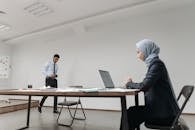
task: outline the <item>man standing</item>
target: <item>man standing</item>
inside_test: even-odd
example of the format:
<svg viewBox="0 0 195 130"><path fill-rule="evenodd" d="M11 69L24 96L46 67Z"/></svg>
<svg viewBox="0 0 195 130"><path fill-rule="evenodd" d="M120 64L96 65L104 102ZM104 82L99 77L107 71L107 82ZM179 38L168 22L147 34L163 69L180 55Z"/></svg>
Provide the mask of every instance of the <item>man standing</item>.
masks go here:
<svg viewBox="0 0 195 130"><path fill-rule="evenodd" d="M56 79L57 77L58 65L56 64L58 61L60 57L58 54L55 54L53 57L53 61L50 61L45 64L43 70L43 74L44 74L46 78L45 79L45 83L46 87L51 86L49 87L57 88L57 79ZM38 107L38 110L41 114L42 110L42 107L45 101L48 96L43 96L43 97ZM57 106L57 96L54 96L54 100L53 113L58 113Z"/></svg>

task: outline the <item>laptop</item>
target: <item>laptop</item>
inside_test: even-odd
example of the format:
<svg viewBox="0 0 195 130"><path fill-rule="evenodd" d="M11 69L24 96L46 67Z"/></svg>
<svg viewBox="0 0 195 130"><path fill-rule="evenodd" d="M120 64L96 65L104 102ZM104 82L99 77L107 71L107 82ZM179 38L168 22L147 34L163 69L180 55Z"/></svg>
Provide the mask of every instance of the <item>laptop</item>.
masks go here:
<svg viewBox="0 0 195 130"><path fill-rule="evenodd" d="M104 70L99 70L100 75L104 84L105 88L114 88L114 84L111 77L109 72Z"/></svg>

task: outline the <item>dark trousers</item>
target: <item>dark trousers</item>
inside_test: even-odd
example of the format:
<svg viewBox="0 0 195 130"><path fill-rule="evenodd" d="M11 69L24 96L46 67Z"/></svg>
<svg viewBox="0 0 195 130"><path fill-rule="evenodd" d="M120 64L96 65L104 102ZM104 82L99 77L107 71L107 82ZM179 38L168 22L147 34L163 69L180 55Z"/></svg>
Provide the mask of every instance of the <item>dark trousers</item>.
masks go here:
<svg viewBox="0 0 195 130"><path fill-rule="evenodd" d="M45 80L45 84L46 86L50 86L54 88L57 88L58 84L57 86L57 79L55 79L47 77ZM54 96L54 101L53 110L56 111L57 109L57 96ZM44 103L48 96L43 96L42 101L41 99L40 106L42 107Z"/></svg>
<svg viewBox="0 0 195 130"><path fill-rule="evenodd" d="M127 112L128 116L127 114L128 118L129 130L136 130L134 129L138 127L144 122L146 122L150 124L163 125L169 125L173 122L174 118L175 117L170 117L161 119L157 119L151 118L151 114L149 114L148 109L147 107L143 106L132 106L134 107L130 107ZM120 130L121 130L122 127L120 125ZM160 110L159 111L160 113ZM122 125L122 122L121 123Z"/></svg>

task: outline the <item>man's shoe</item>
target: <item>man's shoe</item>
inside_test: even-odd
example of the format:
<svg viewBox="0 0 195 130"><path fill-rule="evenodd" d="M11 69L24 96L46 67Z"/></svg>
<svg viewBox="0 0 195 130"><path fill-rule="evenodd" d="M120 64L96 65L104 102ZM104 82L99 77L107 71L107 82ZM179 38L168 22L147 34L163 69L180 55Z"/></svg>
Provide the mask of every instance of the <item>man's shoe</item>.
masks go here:
<svg viewBox="0 0 195 130"><path fill-rule="evenodd" d="M53 113L59 113L59 111L58 110L54 110Z"/></svg>
<svg viewBox="0 0 195 130"><path fill-rule="evenodd" d="M41 106L39 104L38 109L38 110L41 114L42 113Z"/></svg>

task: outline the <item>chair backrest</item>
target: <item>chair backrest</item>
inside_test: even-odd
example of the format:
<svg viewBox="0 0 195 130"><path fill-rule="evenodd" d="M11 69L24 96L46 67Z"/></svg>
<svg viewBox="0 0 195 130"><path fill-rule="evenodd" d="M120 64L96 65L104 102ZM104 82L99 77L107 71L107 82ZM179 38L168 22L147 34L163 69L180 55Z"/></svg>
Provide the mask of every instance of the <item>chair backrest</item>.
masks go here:
<svg viewBox="0 0 195 130"><path fill-rule="evenodd" d="M77 89L82 88L84 87L81 85L72 85L74 86L69 86L69 88L79 88Z"/></svg>
<svg viewBox="0 0 195 130"><path fill-rule="evenodd" d="M189 100L189 99L191 96L193 92L194 88L195 87L191 85L188 85L184 86L179 94L178 98L177 99L178 102L180 100L182 96L185 98L181 106L180 110L177 115L176 118L175 118L173 123L172 126L175 126L178 121L179 118L183 110L186 105L186 104Z"/></svg>

